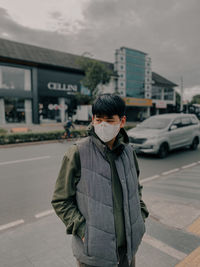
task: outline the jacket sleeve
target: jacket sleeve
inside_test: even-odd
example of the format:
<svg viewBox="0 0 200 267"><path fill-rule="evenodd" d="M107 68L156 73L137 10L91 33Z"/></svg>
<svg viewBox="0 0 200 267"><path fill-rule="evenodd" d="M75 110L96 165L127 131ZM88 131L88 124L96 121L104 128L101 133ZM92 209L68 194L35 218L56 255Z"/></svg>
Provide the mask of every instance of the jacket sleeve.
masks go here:
<svg viewBox="0 0 200 267"><path fill-rule="evenodd" d="M140 199L141 211L144 221L145 221L145 220L149 215L148 209L147 209L146 205L142 199L142 192L143 186L140 184L139 179L140 172L138 163L137 158L135 151L133 151L133 155L136 168L138 179L138 187L139 195Z"/></svg>
<svg viewBox="0 0 200 267"><path fill-rule="evenodd" d="M53 197L51 203L58 217L62 220L66 227L66 233L69 234L78 235L82 238L84 237L85 227L85 220L83 216L80 212L77 206L76 201L76 186L80 179L81 173L80 159L78 150L76 145L72 145L64 155L61 166L55 186L55 191L54 189Z"/></svg>

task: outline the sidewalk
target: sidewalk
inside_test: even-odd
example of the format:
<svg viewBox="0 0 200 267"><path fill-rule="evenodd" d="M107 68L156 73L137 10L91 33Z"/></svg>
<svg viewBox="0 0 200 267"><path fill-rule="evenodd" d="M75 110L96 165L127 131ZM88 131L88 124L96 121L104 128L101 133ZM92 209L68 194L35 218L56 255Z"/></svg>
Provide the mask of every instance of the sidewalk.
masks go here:
<svg viewBox="0 0 200 267"><path fill-rule="evenodd" d="M200 163L192 168L184 169L179 172L146 182L144 182L144 188L143 195L151 214L150 218L146 222L147 231L145 235L136 257L137 267L200 267L200 234L199 230L200 224ZM5 267L73 267L77 265L71 251L71 237L65 234L65 227L61 221L54 213L43 218L37 219L33 222L21 225L12 229L0 232L0 266Z"/></svg>
<svg viewBox="0 0 200 267"><path fill-rule="evenodd" d="M15 123L17 124L12 124L0 125L0 128L4 128L4 129L8 130L9 133L12 128L26 128L26 127L32 131L30 132L45 132L59 130L61 130L65 129L63 127L64 123L48 123L34 124L26 125L28 124L17 123L19 124ZM76 129L86 129L87 127L87 125L84 125L74 124ZM128 126L132 126L134 127L137 123L138 122L126 122L127 127Z"/></svg>

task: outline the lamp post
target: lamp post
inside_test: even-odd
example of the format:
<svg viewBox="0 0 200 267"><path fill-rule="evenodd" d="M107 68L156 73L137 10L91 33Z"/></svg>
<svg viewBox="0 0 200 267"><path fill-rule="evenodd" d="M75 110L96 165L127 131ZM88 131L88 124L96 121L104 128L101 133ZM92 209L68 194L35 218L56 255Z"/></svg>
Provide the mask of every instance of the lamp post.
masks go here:
<svg viewBox="0 0 200 267"><path fill-rule="evenodd" d="M181 75L181 84L180 91L181 95L180 108L180 112L183 112L183 96L184 92L183 85L183 78Z"/></svg>

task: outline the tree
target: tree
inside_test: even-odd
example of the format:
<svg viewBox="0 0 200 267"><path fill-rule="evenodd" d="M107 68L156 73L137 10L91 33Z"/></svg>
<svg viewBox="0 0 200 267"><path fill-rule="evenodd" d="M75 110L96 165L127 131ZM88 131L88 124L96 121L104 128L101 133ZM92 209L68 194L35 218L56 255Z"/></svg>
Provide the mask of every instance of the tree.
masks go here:
<svg viewBox="0 0 200 267"><path fill-rule="evenodd" d="M191 104L200 104L200 95L196 95L194 96L193 97L191 101Z"/></svg>
<svg viewBox="0 0 200 267"><path fill-rule="evenodd" d="M96 60L91 59L82 57L79 61L78 63L84 71L85 72L85 76L81 82L90 92L91 99L93 100L96 96L98 92L98 85L102 84L103 85L109 83L112 73L113 72L107 68L106 65Z"/></svg>

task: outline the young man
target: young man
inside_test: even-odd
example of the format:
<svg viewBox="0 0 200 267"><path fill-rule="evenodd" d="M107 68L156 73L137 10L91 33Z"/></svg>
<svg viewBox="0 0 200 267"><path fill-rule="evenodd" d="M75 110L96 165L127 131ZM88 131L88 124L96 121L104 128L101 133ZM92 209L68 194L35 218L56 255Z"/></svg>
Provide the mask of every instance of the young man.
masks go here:
<svg viewBox="0 0 200 267"><path fill-rule="evenodd" d="M57 180L53 197L52 204L57 214L65 224L67 234L72 234L72 245L73 253L77 260L78 266L83 267L97 266L104 267L113 267L117 266L124 267L135 267L135 255L145 230L144 218L148 217L148 211L142 199L141 187L138 180L139 170L135 153L129 144L128 137L123 127L126 121L125 112L125 103L118 95L104 94L97 98L92 107L92 123L88 130L88 136L74 145L65 153Z"/></svg>

